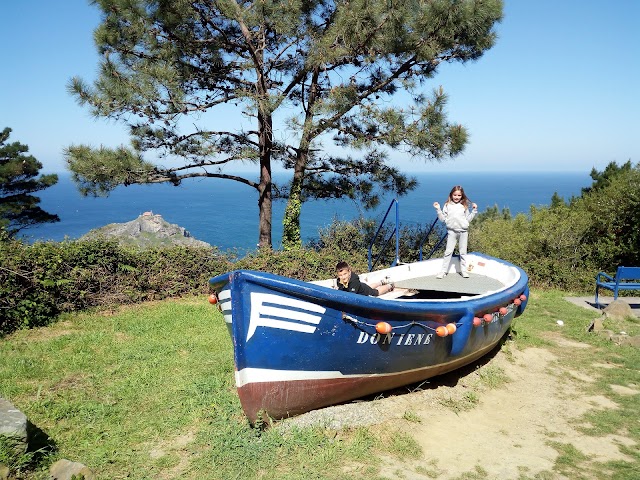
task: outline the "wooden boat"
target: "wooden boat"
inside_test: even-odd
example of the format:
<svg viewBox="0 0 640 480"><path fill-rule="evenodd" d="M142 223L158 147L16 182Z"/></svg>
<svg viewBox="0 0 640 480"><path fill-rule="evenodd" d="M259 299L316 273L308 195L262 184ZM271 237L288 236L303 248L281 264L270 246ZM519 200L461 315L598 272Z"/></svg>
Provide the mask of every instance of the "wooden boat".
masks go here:
<svg viewBox="0 0 640 480"><path fill-rule="evenodd" d="M470 278L462 278L459 261L455 256L445 279L435 279L443 260L435 259L403 264L360 275L361 280L371 283L389 277L394 283L396 289L380 297L370 297L337 290L335 279L307 282L263 272L243 270L232 271L211 279L212 296L209 300L221 309L233 340L236 384L243 410L251 423L268 418L279 419L417 382L467 365L491 351L507 332L513 319L525 310L528 293L528 277L522 269L504 261L478 253L469 253L467 268Z"/></svg>

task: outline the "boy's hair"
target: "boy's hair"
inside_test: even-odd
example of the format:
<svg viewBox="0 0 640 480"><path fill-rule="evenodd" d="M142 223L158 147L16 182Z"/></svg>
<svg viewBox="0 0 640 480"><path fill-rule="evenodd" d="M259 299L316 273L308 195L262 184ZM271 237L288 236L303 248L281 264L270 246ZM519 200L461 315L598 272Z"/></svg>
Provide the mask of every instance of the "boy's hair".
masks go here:
<svg viewBox="0 0 640 480"><path fill-rule="evenodd" d="M335 268L336 272L337 272L344 269L348 269L350 268L348 263L343 261L339 261L341 262L338 262Z"/></svg>

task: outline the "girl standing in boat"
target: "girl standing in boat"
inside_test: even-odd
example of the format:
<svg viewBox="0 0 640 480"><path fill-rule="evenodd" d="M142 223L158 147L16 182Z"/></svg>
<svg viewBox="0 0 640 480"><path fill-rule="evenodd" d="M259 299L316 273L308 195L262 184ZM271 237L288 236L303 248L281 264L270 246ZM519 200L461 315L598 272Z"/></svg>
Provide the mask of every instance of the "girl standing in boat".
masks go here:
<svg viewBox="0 0 640 480"><path fill-rule="evenodd" d="M441 209L440 204L435 201L433 205L436 210L439 220L445 223L448 232L447 241L442 267L436 278L441 279L448 273L449 267L454 250L457 242L460 256L461 277L468 278L467 265L466 259L468 238L468 229L470 221L474 218L477 213L477 204L471 203L471 212L469 209L470 202L463 189L462 186L456 185L451 190L447 201Z"/></svg>

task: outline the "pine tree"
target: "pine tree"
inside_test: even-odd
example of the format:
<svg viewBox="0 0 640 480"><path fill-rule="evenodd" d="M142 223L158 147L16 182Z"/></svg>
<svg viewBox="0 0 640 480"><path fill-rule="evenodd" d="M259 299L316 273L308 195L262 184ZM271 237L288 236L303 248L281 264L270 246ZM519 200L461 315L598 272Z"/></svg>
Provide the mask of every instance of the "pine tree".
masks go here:
<svg viewBox="0 0 640 480"><path fill-rule="evenodd" d="M0 134L0 228L12 237L25 228L39 224L59 221L59 217L54 214L47 213L38 206L40 199L30 194L49 187L57 183L58 177L54 174L42 175L36 178L43 165L32 156L27 154L28 147L18 142L6 143L10 135L11 129L6 127Z"/></svg>
<svg viewBox="0 0 640 480"><path fill-rule="evenodd" d="M82 105L88 105L95 116L116 119L129 124L133 148L108 149L81 145L71 146L66 150L67 163L83 193L106 194L118 184L170 182L176 185L188 177L223 178L241 182L257 191L259 214L259 245L271 246L272 199L286 197L283 242L285 248L300 246L300 214L303 203L309 199L358 198L366 207L376 206L381 191L402 195L417 187L417 181L389 164L391 151L420 160L439 160L461 154L468 140L465 128L446 119L447 97L442 87L425 89L441 63L477 60L495 41L494 25L502 18L502 0L338 0L263 0L259 1L211 0L196 2L185 0L103 0L97 3L104 16L94 38L103 57L99 78L92 86L75 77L68 87ZM276 164L292 173L285 185L272 186L272 167ZM256 177L229 173L237 162L256 164ZM225 118L224 126L212 129L211 112ZM243 116L250 126L236 119Z"/></svg>

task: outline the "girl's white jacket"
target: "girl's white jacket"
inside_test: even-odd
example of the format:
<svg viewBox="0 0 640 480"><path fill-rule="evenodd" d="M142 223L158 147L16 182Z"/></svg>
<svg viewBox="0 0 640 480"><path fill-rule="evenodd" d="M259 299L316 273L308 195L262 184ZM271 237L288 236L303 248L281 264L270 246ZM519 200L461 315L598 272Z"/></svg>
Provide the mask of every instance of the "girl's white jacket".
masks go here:
<svg viewBox="0 0 640 480"><path fill-rule="evenodd" d="M470 210L461 203L447 202L445 203L444 207L437 209L438 219L445 223L448 230L452 230L458 232L463 232L468 230L470 221L474 218L477 213L477 209Z"/></svg>

